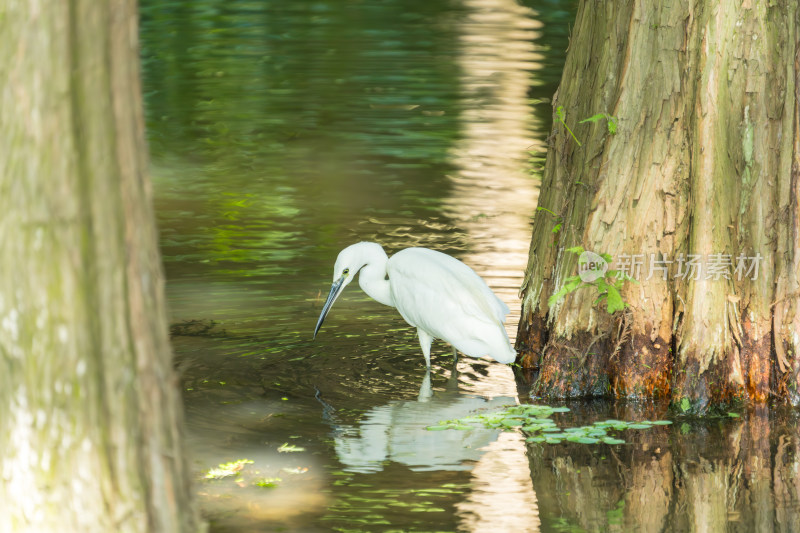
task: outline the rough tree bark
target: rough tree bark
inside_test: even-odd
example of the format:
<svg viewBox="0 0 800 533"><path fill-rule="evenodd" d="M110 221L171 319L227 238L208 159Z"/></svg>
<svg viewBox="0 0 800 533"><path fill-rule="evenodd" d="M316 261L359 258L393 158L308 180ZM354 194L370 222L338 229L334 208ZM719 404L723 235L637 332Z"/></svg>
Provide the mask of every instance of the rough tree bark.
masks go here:
<svg viewBox="0 0 800 533"><path fill-rule="evenodd" d="M0 244L0 531L195 531L198 526L181 438L182 413L167 335L163 283L147 169L138 65L138 23L135 0L59 0L55 1L5 0L0 10Z"/></svg>
<svg viewBox="0 0 800 533"><path fill-rule="evenodd" d="M740 400L764 401L773 395L800 405L800 144L799 136L800 8L792 2L677 0L656 3L633 0L606 2L586 0L580 4L560 88L554 99L582 147L557 120L551 136L525 280L518 343L524 365L538 372L536 391L545 396L605 395L667 398L688 410L704 412L709 405ZM614 256L618 267L642 262L638 283L626 283L622 294L629 308L612 316L593 304L597 293L582 287L551 308L547 300L576 270L576 256L564 250L575 245ZM610 135L603 122L578 124L579 120L604 112L616 118L618 133ZM700 268L686 276L689 256L698 255ZM713 271L725 264L726 275ZM665 276L657 266L670 268ZM746 270L757 265L758 274Z"/></svg>

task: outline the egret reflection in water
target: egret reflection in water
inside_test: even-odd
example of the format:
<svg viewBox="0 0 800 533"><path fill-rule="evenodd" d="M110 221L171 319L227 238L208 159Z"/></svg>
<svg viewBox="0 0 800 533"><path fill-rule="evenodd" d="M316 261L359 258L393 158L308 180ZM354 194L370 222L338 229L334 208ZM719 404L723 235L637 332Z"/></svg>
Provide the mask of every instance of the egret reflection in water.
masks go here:
<svg viewBox="0 0 800 533"><path fill-rule="evenodd" d="M458 371L455 363L445 390L434 395L431 383L431 373L426 371L417 400L395 401L369 409L357 425L338 423L335 408L323 402L325 419L331 424L337 457L346 467L346 471L366 473L381 472L388 460L408 466L413 471L454 470L470 470L485 452L485 448L498 438L498 430L477 428L469 431L431 431L426 428L437 424L441 421L462 418L474 413L497 409L517 402L514 397L500 396L489 398L464 394L458 391Z"/></svg>

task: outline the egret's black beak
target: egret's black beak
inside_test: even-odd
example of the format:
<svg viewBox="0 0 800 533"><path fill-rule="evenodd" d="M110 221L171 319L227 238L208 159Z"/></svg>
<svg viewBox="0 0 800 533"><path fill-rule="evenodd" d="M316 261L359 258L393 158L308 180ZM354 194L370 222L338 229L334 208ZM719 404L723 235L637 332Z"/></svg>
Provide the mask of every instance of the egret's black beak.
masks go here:
<svg viewBox="0 0 800 533"><path fill-rule="evenodd" d="M316 324L313 337L315 338L328 313L336 300L343 290L344 284L347 274L343 274L340 278L333 283L329 294Z"/></svg>

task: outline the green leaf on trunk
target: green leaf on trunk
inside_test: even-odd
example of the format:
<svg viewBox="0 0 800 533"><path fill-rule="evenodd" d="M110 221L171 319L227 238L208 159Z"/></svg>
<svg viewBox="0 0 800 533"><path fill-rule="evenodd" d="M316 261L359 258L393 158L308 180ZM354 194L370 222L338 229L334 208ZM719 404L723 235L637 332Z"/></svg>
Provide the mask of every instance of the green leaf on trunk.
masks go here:
<svg viewBox="0 0 800 533"><path fill-rule="evenodd" d="M611 314L624 309L625 305L619 292L615 287L608 285L607 310L610 315Z"/></svg>
<svg viewBox="0 0 800 533"><path fill-rule="evenodd" d="M559 290L548 299L548 304L551 308L553 306L564 297L575 290L581 285L582 281L578 276L570 276L572 277L566 278L565 282Z"/></svg>
<svg viewBox="0 0 800 533"><path fill-rule="evenodd" d="M583 120L579 121L579 123L583 123L590 122L594 123L608 116L604 113L599 113Z"/></svg>

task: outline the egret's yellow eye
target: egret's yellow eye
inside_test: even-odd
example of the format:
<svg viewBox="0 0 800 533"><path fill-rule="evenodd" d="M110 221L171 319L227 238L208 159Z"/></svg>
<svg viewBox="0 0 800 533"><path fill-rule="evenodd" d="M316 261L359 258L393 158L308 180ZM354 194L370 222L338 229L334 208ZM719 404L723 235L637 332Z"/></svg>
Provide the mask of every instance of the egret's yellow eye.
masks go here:
<svg viewBox="0 0 800 533"><path fill-rule="evenodd" d="M349 274L349 268L345 268L343 271L344 276L345 275Z"/></svg>

